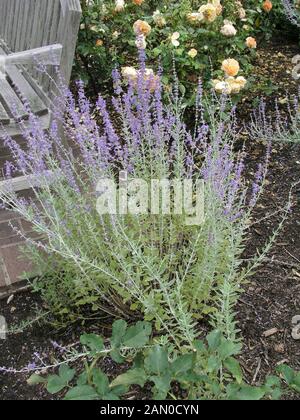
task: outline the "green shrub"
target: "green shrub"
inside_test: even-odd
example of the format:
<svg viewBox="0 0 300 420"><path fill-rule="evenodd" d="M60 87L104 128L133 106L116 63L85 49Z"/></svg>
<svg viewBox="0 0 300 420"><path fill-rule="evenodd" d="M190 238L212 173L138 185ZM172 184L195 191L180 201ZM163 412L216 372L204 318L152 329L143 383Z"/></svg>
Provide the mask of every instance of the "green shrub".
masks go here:
<svg viewBox="0 0 300 420"><path fill-rule="evenodd" d="M141 70L124 90L120 74L114 73L116 95L112 100L114 111L111 118L104 100L100 95L94 112L80 84L78 93L79 101L78 107L70 92L66 92L67 104L67 115L62 117L57 110L49 133L44 133L35 117L31 116L31 131L23 132L28 144L28 150L23 150L13 139L7 138L6 142L15 157L15 163L7 166L7 175L11 176L16 169L29 177L35 194L35 201L20 199L12 190L1 190L1 200L32 224L44 241L28 240L34 261L40 254L46 273L35 284L52 308L61 315L71 315L72 320L84 305L91 305L93 310L101 310L110 315L127 318L143 316L146 321L153 321L157 330L166 333L179 349L185 343L189 348L198 335L198 320L209 315L210 322L230 339L236 339L234 308L243 284L264 257L276 235L276 231L263 252L247 265L243 264L243 253L247 240L251 213L262 190L268 158L259 165L253 183L247 186L244 176L244 153L234 154L235 126L234 112L226 112L226 99L212 99L207 106L199 86L194 133L188 130L182 120L181 103L176 83L169 105L163 105L161 84L156 76L148 75L142 52ZM169 191L170 211L163 211L161 205L150 213L149 194L153 180L173 182L182 186L188 183L193 187L177 210L174 190ZM126 214L107 207L104 213L98 211L99 200L104 200L114 207L114 192L122 193L135 207L135 212ZM142 180L149 191L135 198L133 180ZM62 128L79 154L63 142L58 126L63 124ZM108 180L116 188L105 194ZM182 189L177 197L183 200ZM125 173L128 181L121 181ZM197 215L200 220L189 220ZM163 189L163 199L168 196Z"/></svg>
<svg viewBox="0 0 300 420"><path fill-rule="evenodd" d="M102 93L110 84L111 72L116 65L123 66L131 66L135 64L136 48L136 41L133 26L137 20L143 20L151 26L151 33L146 37L147 45L147 55L152 66L156 69L158 61L164 69L163 82L167 87L171 81L170 75L175 57L181 92L187 92L186 100L189 105L193 104L197 87L197 82L200 77L206 86L210 88L212 79L222 78L221 64L225 59L234 58L240 62L242 75L247 77L251 72L251 63L255 53L255 48L249 48L246 44L247 37L254 37L261 31L271 36L274 16L277 15L278 6L269 14L262 10L262 3L250 1L243 3L233 0L225 0L221 2L223 9L220 15L208 22L204 19L199 23L192 13L198 13L199 7L208 4L220 5L219 0L197 1L189 0L179 1L144 1L141 5L137 5L131 0L125 1L125 9L118 12L115 11L115 1L82 1L83 11L83 18L78 42L75 75L88 83L89 88L97 95L101 89ZM236 33L228 37L228 29L221 33L226 20L230 21L234 26ZM175 32L180 34L179 38L174 41L176 45L172 45L172 36Z"/></svg>

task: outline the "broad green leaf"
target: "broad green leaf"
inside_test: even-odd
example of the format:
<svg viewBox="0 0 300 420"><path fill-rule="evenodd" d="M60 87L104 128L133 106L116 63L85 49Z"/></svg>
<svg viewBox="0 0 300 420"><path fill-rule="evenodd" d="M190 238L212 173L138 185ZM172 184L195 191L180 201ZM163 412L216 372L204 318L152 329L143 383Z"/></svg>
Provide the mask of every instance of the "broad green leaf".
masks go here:
<svg viewBox="0 0 300 420"><path fill-rule="evenodd" d="M212 331L207 337L207 341L210 349L213 351L217 350L221 342L222 334L219 330L214 330L216 331Z"/></svg>
<svg viewBox="0 0 300 420"><path fill-rule="evenodd" d="M147 379L144 369L140 369L136 368L138 369L133 369L128 371L125 373L118 376L115 380L111 382L110 387L111 388L121 385L129 386L130 385L139 385L143 387Z"/></svg>
<svg viewBox="0 0 300 420"><path fill-rule="evenodd" d="M59 375L62 381L63 381L67 384L72 381L75 375L76 371L73 369L69 368L69 366L65 364L64 364L60 366L59 371Z"/></svg>
<svg viewBox="0 0 300 420"><path fill-rule="evenodd" d="M126 394L128 391L129 387L128 385L124 386L126 385L118 385L120 386L115 386L111 392L109 393L112 393L117 396L120 396Z"/></svg>
<svg viewBox="0 0 300 420"><path fill-rule="evenodd" d="M226 368L232 375L236 380L238 384L241 384L243 379L243 373L239 363L237 360L231 357L226 360L225 360L224 364Z"/></svg>
<svg viewBox="0 0 300 420"><path fill-rule="evenodd" d="M150 350L145 360L145 368L147 372L151 374L153 373L157 375L162 375L165 371L169 369L169 364L167 351L162 347L158 345L151 349Z"/></svg>
<svg viewBox="0 0 300 420"><path fill-rule="evenodd" d="M251 401L255 401L260 400L265 396L265 392L264 388L257 387L253 387L245 385L236 394L236 400Z"/></svg>
<svg viewBox="0 0 300 420"><path fill-rule="evenodd" d="M118 320L114 322L112 328L112 335L110 340L112 347L120 347L121 343L122 343L122 339L126 332L127 326L127 322L124 320Z"/></svg>
<svg viewBox="0 0 300 420"><path fill-rule="evenodd" d="M195 349L199 352L201 352L201 353L206 351L206 347L203 341L199 340L195 340L193 344Z"/></svg>
<svg viewBox="0 0 300 420"><path fill-rule="evenodd" d="M86 385L88 381L88 377L87 372L83 371L85 372L82 372L79 376L77 380L77 384L78 386L85 385Z"/></svg>
<svg viewBox="0 0 300 420"><path fill-rule="evenodd" d="M99 369L94 369L92 374L93 378L93 383L99 395L102 397L108 393L109 391L109 381L107 376Z"/></svg>
<svg viewBox="0 0 300 420"><path fill-rule="evenodd" d="M83 385L81 386L77 386L70 390L66 395L64 399L65 400L83 400L81 401L88 400L92 400L99 399L99 397L93 387L92 387L88 385Z"/></svg>
<svg viewBox="0 0 300 420"><path fill-rule="evenodd" d="M277 368L277 372L278 372L282 375L284 380L286 381L288 385L291 385L295 377L295 373L293 369L286 365L282 365Z"/></svg>
<svg viewBox="0 0 300 420"><path fill-rule="evenodd" d="M147 322L139 321L137 324L128 328L125 335L123 339L123 344L125 347L140 348L145 346L149 342L149 338L151 334L152 330L151 324Z"/></svg>
<svg viewBox="0 0 300 420"><path fill-rule="evenodd" d="M268 376L266 380L265 386L270 388L275 386L278 387L281 385L280 379L276 376Z"/></svg>
<svg viewBox="0 0 300 420"><path fill-rule="evenodd" d="M170 390L171 378L172 380L171 375L170 373L167 373L162 376L151 376L150 379L155 384L154 393L154 399L157 400L165 400Z"/></svg>
<svg viewBox="0 0 300 420"><path fill-rule="evenodd" d="M99 336L95 334L85 334L81 336L80 339L81 344L87 346L91 351L96 353L100 352L104 350L104 344L103 339Z"/></svg>
<svg viewBox="0 0 300 420"><path fill-rule="evenodd" d="M171 368L174 375L175 376L180 375L178 374L186 373L193 368L194 360L195 360L194 355L195 354L187 354L179 357L173 362Z"/></svg>
<svg viewBox="0 0 300 420"><path fill-rule="evenodd" d="M28 380L27 379L27 384L31 386L40 384L48 382L47 381L47 379L40 376L41 375L34 374L33 375L32 374Z"/></svg>
<svg viewBox="0 0 300 420"><path fill-rule="evenodd" d="M126 360L125 359L123 356L121 356L119 349L115 349L110 352L110 357L113 358L111 359L117 363L121 364L122 363Z"/></svg>
<svg viewBox="0 0 300 420"><path fill-rule="evenodd" d="M295 374L295 377L293 381L292 385L295 390L300 393L300 373L296 373L298 374Z"/></svg>
<svg viewBox="0 0 300 420"><path fill-rule="evenodd" d="M210 381L209 377L205 375L200 375L194 372L190 372L188 373L184 373L177 378L177 381L183 385L186 386L190 386L190 383L197 383L198 385L201 383L208 384Z"/></svg>
<svg viewBox="0 0 300 420"><path fill-rule="evenodd" d="M226 360L228 357L236 355L240 352L241 348L241 344L238 343L238 344L228 340L221 339L221 342L218 348L218 352L220 356L221 360Z"/></svg>
<svg viewBox="0 0 300 420"><path fill-rule="evenodd" d="M59 392L64 389L67 385L68 384L57 375L52 375L48 377L47 390L50 394L55 394Z"/></svg>
<svg viewBox="0 0 300 420"><path fill-rule="evenodd" d="M119 398L115 393L111 392L103 396L102 400L111 401L118 401L119 399Z"/></svg>
<svg viewBox="0 0 300 420"><path fill-rule="evenodd" d="M133 364L133 368L143 368L144 366L144 356L143 352L139 351L134 359Z"/></svg>
<svg viewBox="0 0 300 420"><path fill-rule="evenodd" d="M210 356L208 360L208 364L207 366L208 372L213 372L217 373L220 369L222 364L218 357L214 356Z"/></svg>

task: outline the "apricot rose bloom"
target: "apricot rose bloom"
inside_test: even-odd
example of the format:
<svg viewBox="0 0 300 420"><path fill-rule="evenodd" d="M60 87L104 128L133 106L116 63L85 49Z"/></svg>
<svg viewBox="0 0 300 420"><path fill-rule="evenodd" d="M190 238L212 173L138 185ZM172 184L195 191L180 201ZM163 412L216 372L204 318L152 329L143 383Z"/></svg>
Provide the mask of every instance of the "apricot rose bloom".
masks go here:
<svg viewBox="0 0 300 420"><path fill-rule="evenodd" d="M231 91L229 84L225 81L222 81L217 79L212 81L213 86L216 92L220 94L224 94L228 95L232 92Z"/></svg>
<svg viewBox="0 0 300 420"><path fill-rule="evenodd" d="M145 0L132 0L134 4L140 6L144 1Z"/></svg>
<svg viewBox="0 0 300 420"><path fill-rule="evenodd" d="M132 81L136 81L138 76L138 74L137 70L133 67L127 66L128 67L124 67L121 69L121 73L124 79L128 80L127 81L131 80Z"/></svg>
<svg viewBox="0 0 300 420"><path fill-rule="evenodd" d="M257 48L257 42L255 38L251 37L247 37L246 40L246 46L249 48L253 49Z"/></svg>
<svg viewBox="0 0 300 420"><path fill-rule="evenodd" d="M188 54L191 58L195 58L197 56L198 52L195 48L193 48L189 50Z"/></svg>
<svg viewBox="0 0 300 420"><path fill-rule="evenodd" d="M203 15L201 13L197 12L192 12L194 13L189 13L187 16L187 18L188 22L193 23L201 22L202 19L203 21Z"/></svg>
<svg viewBox="0 0 300 420"><path fill-rule="evenodd" d="M226 74L228 76L236 76L238 73L240 69L240 66L238 62L234 59L227 59L223 61L222 65L222 69Z"/></svg>
<svg viewBox="0 0 300 420"><path fill-rule="evenodd" d="M167 24L166 20L159 10L156 10L153 14L153 19L156 25L161 28L165 26Z"/></svg>
<svg viewBox="0 0 300 420"><path fill-rule="evenodd" d="M225 80L221 80L217 79L216 80L212 80L212 84L216 92L222 94L228 95L233 94L238 94L245 86L247 82L245 78L240 76L240 77L235 78L233 77L229 77Z"/></svg>
<svg viewBox="0 0 300 420"><path fill-rule="evenodd" d="M224 24L220 31L224 36L231 37L236 35L237 33L237 31L232 22L228 21L229 20L224 20Z"/></svg>
<svg viewBox="0 0 300 420"><path fill-rule="evenodd" d="M121 70L122 77L128 82L131 82L135 88L137 87L138 79L141 74L139 70L137 70L133 67L123 67ZM148 68L146 68L143 74L144 81L147 83L150 90L153 91L157 88L159 81L159 76L154 74L153 70Z"/></svg>
<svg viewBox="0 0 300 420"><path fill-rule="evenodd" d="M141 35L148 36L151 32L151 27L146 21L138 20L134 23L133 28L136 35Z"/></svg>
<svg viewBox="0 0 300 420"><path fill-rule="evenodd" d="M209 4L204 5L199 8L199 13L204 17L200 20L202 20L206 21L210 23L214 22L217 17L217 9L213 4L207 3Z"/></svg>
<svg viewBox="0 0 300 420"><path fill-rule="evenodd" d="M181 44L180 43L178 40L180 37L180 33L178 32L174 32L171 37L171 42L173 46L177 47Z"/></svg>
<svg viewBox="0 0 300 420"><path fill-rule="evenodd" d="M273 6L272 2L269 0L265 0L262 6L263 10L268 13L272 10Z"/></svg>
<svg viewBox="0 0 300 420"><path fill-rule="evenodd" d="M247 80L242 76L240 76L235 79L236 83L238 83L241 87L242 89L246 86L247 82Z"/></svg>
<svg viewBox="0 0 300 420"><path fill-rule="evenodd" d="M209 4L210 2L216 9L217 16L220 16L222 14L223 10L223 6L221 4L220 0L209 0Z"/></svg>

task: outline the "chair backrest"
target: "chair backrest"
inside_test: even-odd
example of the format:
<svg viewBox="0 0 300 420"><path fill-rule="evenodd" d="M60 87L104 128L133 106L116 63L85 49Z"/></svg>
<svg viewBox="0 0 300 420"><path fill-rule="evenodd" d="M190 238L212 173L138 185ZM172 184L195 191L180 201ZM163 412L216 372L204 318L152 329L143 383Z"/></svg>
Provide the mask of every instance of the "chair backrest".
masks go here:
<svg viewBox="0 0 300 420"><path fill-rule="evenodd" d="M63 51L60 71L66 82L68 83L70 79L81 16L81 11L80 0L0 0L0 39L7 48L9 52L19 52L35 48L60 43L63 47ZM50 95L52 87L48 77L36 71L33 67L28 67L27 71L39 84L45 94ZM48 72L53 77L55 69L49 67Z"/></svg>

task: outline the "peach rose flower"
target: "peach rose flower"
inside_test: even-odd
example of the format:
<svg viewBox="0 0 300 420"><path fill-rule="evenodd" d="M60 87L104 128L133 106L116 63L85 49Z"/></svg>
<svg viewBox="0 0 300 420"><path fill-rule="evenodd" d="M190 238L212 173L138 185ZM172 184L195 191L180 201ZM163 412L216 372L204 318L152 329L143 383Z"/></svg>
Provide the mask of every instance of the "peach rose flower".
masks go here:
<svg viewBox="0 0 300 420"><path fill-rule="evenodd" d="M148 36L151 32L151 27L146 21L138 20L134 23L133 28L136 35L141 35Z"/></svg>
<svg viewBox="0 0 300 420"><path fill-rule="evenodd" d="M249 48L253 49L257 48L257 42L255 38L251 37L247 37L246 40L246 46Z"/></svg>
<svg viewBox="0 0 300 420"><path fill-rule="evenodd" d="M234 59L227 59L223 61L222 65L222 69L226 74L228 76L233 76L233 77L237 75L240 69L240 66L238 62Z"/></svg>
<svg viewBox="0 0 300 420"><path fill-rule="evenodd" d="M268 13L272 10L273 6L272 2L269 0L265 0L262 6L263 10Z"/></svg>

